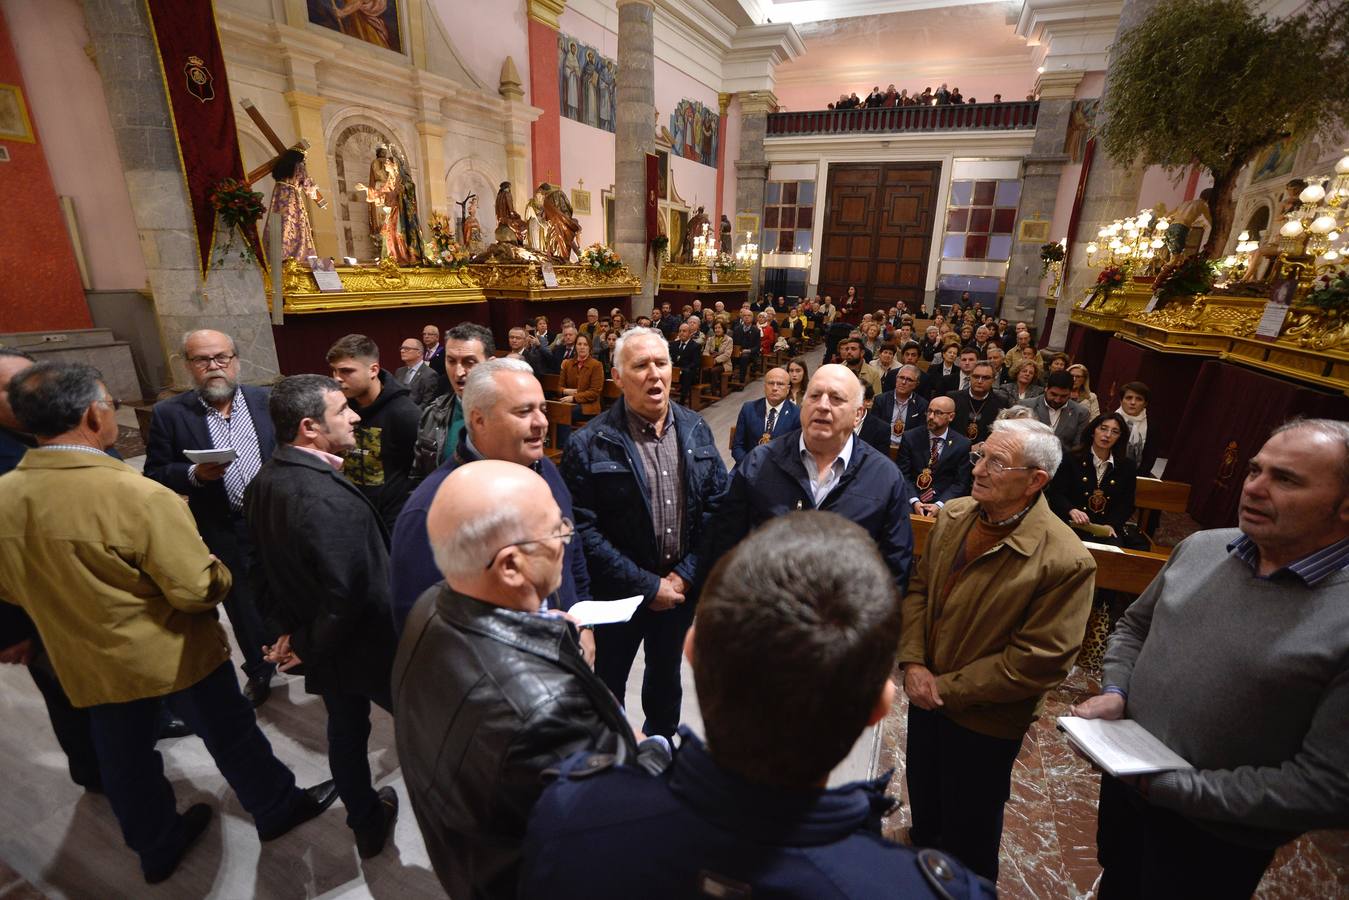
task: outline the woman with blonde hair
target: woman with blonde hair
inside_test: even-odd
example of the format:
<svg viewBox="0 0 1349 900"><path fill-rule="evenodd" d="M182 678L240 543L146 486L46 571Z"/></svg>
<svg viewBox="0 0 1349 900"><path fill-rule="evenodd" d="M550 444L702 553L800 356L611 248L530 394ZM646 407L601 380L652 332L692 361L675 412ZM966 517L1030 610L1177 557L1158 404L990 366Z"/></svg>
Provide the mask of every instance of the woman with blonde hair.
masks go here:
<svg viewBox="0 0 1349 900"><path fill-rule="evenodd" d="M1089 373L1087 367L1080 363L1074 363L1067 368L1067 372L1072 376L1073 384L1070 395L1071 399L1084 405L1088 410L1090 419L1094 419L1101 414L1098 397L1091 391Z"/></svg>
<svg viewBox="0 0 1349 900"><path fill-rule="evenodd" d="M1023 357L1019 361L1009 359L1008 368L1012 378L1005 384L996 389L1012 405L1034 398L1045 391L1039 383L1040 375L1040 366L1037 359Z"/></svg>

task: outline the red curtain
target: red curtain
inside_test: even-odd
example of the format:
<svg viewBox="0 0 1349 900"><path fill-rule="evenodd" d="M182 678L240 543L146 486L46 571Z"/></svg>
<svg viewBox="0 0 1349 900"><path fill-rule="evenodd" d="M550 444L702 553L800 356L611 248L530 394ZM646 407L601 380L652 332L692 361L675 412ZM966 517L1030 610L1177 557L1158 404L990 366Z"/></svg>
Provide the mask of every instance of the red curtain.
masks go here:
<svg viewBox="0 0 1349 900"><path fill-rule="evenodd" d="M1097 393L1102 411L1114 410L1119 406L1123 385L1132 381L1141 381L1151 389L1148 411L1149 427L1157 429L1156 437L1159 456L1168 456L1173 437L1182 429L1189 401L1201 369L1207 358L1185 354L1166 354L1112 336L1107 344L1102 362L1098 370L1090 370L1093 390Z"/></svg>
<svg viewBox="0 0 1349 900"><path fill-rule="evenodd" d="M208 196L221 179L244 177L224 60L210 0L146 0L153 36L159 52L161 71L169 101L174 130L196 227L203 274L208 269L217 214ZM245 236L259 260L262 256L255 231L245 228Z"/></svg>
<svg viewBox="0 0 1349 900"><path fill-rule="evenodd" d="M1293 417L1349 419L1349 398L1321 391L1234 365L1212 360L1203 362L1180 422L1173 435L1164 478L1191 484L1189 514L1204 528L1234 527L1244 476L1249 461L1276 426ZM1165 385L1152 385L1154 401Z"/></svg>
<svg viewBox="0 0 1349 900"><path fill-rule="evenodd" d="M652 253L651 242L659 236L659 219L660 215L659 202L659 158L654 154L647 153L645 157L646 202L645 206L647 246L644 262L648 262ZM669 258L674 259L678 248L669 247Z"/></svg>
<svg viewBox="0 0 1349 900"><path fill-rule="evenodd" d="M1065 340L1065 351L1074 361L1087 366L1093 377L1101 368L1110 334L1074 323L1069 325L1068 334ZM1070 314L1070 310L1064 309L1064 315Z"/></svg>

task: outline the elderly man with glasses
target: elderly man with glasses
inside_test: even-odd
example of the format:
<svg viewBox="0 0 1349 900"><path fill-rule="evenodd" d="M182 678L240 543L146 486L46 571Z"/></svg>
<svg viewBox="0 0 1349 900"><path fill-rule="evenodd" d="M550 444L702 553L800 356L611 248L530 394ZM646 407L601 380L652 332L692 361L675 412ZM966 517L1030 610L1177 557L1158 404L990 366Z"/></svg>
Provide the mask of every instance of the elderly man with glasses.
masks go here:
<svg viewBox="0 0 1349 900"><path fill-rule="evenodd" d="M274 429L267 412L270 388L240 384L240 360L233 338L215 330L197 330L184 336L182 358L195 389L157 403L153 410L144 474L186 498L205 545L226 565L234 576L233 585L223 604L244 659L245 694L256 708L268 698L274 666L264 660L261 648L274 639L259 614L253 587L256 552L243 515L243 493L275 449ZM235 455L231 462L193 463L185 451L228 450Z"/></svg>
<svg viewBox="0 0 1349 900"><path fill-rule="evenodd" d="M909 702L907 765L913 843L951 853L980 875L996 882L1004 805L1010 794L1011 771L1026 731L1039 713L1043 696L1066 678L1079 651L1091 605L1096 563L1068 526L1056 517L1041 494L1061 463L1061 444L1048 425L1029 419L995 421L990 437L972 451L973 485L971 497L950 500L939 511L924 554L914 568L902 606L902 626L898 657Z"/></svg>
<svg viewBox="0 0 1349 900"><path fill-rule="evenodd" d="M407 619L393 674L397 750L411 800L436 875L451 897L515 898L528 815L545 785L541 775L578 751L598 752L619 765L637 761L638 745L617 701L584 660L575 627L558 612L543 612L544 602L562 583L566 550L576 533L543 477L523 465L495 458L465 462L450 472L434 495L425 526L442 580L427 591ZM662 747L649 749L654 770L669 759Z"/></svg>

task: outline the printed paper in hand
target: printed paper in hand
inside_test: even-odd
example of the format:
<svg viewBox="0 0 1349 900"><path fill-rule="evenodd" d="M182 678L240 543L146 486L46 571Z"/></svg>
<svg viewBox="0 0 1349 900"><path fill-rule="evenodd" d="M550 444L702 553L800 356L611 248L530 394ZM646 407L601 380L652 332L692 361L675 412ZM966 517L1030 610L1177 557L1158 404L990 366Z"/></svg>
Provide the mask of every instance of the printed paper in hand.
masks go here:
<svg viewBox="0 0 1349 900"><path fill-rule="evenodd" d="M1104 771L1117 777L1193 768L1190 764L1136 722L1130 719L1108 720L1064 716L1057 719L1058 726L1078 748Z"/></svg>
<svg viewBox="0 0 1349 900"><path fill-rule="evenodd" d="M618 623L629 621L642 602L643 597L639 595L614 601L582 601L573 605L567 612L582 626L589 626Z"/></svg>
<svg viewBox="0 0 1349 900"><path fill-rule="evenodd" d="M226 464L231 463L237 459L237 453L232 447L222 449L194 450L183 450L184 454L193 464Z"/></svg>

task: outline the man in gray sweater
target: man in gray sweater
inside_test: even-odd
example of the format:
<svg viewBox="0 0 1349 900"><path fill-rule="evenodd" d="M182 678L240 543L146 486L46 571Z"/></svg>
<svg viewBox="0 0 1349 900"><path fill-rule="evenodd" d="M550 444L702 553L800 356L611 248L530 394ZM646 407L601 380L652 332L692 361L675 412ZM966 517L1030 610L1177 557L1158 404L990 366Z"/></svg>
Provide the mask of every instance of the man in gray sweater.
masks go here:
<svg viewBox="0 0 1349 900"><path fill-rule="evenodd" d="M1277 430L1250 463L1239 507L1239 528L1199 532L1180 544L1145 593L1130 607L1111 636L1104 664L1103 693L1074 706L1073 714L1090 718L1134 718L1195 768L1123 780L1102 775L1097 834L1101 900L1178 897L1247 898L1253 893L1277 848L1307 830L1349 826L1349 423L1327 420L1294 420Z"/></svg>

